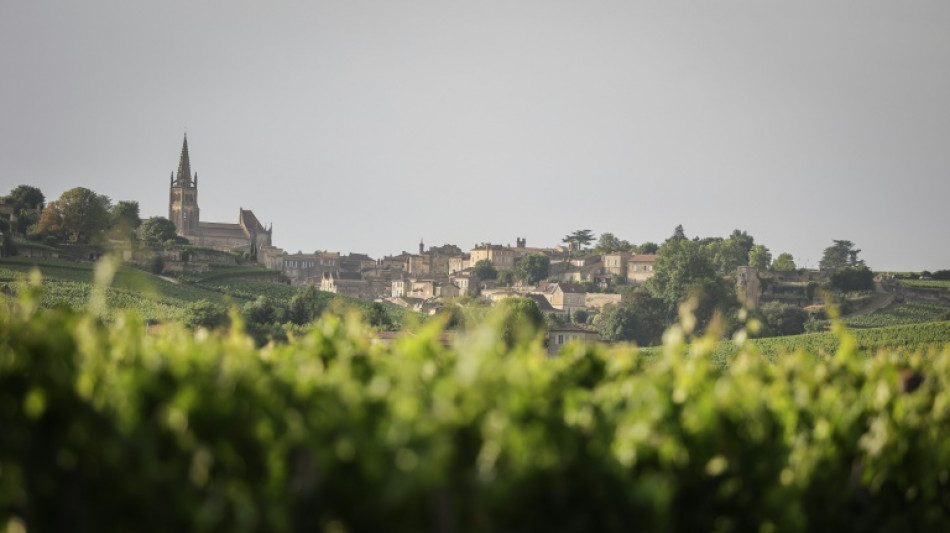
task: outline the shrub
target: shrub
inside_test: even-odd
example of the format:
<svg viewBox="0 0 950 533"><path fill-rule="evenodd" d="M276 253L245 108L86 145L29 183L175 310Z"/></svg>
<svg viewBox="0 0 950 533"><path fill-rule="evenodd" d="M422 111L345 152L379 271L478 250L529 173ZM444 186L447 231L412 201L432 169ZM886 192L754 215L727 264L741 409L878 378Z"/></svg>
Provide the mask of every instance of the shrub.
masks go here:
<svg viewBox="0 0 950 533"><path fill-rule="evenodd" d="M148 265L148 271L156 275L160 275L164 272L165 264L163 258L159 255L155 255L149 260Z"/></svg>
<svg viewBox="0 0 950 533"><path fill-rule="evenodd" d="M375 343L367 326L328 315L299 339L258 350L237 323L228 335L194 334L172 323L150 334L135 316L120 316L109 326L86 313L38 309L39 294L24 290L22 300L0 304L0 526L27 531L446 531L652 531L945 531L950 525L946 504L950 466L950 410L950 348L926 356L862 355L851 335L838 329L839 348L832 358L801 352L769 363L747 345L726 368L713 364L710 338L684 344L685 326L671 329L661 355L649 362L631 349L574 346L552 360L535 337L516 338L508 347L500 329L478 329L449 348L442 345L437 327L428 326L386 345Z"/></svg>

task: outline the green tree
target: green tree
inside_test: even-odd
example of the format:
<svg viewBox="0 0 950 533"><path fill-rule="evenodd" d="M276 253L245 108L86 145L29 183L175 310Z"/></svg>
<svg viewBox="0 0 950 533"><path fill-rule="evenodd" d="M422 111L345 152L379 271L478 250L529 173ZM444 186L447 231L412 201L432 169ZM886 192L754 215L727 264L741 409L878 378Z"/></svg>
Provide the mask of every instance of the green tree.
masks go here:
<svg viewBox="0 0 950 533"><path fill-rule="evenodd" d="M691 297L697 299L696 317L701 325L708 323L716 309L725 311L736 306L735 300L723 278L718 274L715 266L701 242L685 239L671 238L659 249L653 276L645 282L645 286L652 296L662 301L669 317L675 316L680 303Z"/></svg>
<svg viewBox="0 0 950 533"><path fill-rule="evenodd" d="M365 314L366 321L372 326L385 331L392 331L395 327L393 322L382 303L378 302L373 302Z"/></svg>
<svg viewBox="0 0 950 533"><path fill-rule="evenodd" d="M124 237L128 236L142 225L142 221L139 214L139 203L136 201L121 201L112 207L110 214L110 226L117 236Z"/></svg>
<svg viewBox="0 0 950 533"><path fill-rule="evenodd" d="M865 266L862 265L857 267L849 267L839 268L831 277L831 286L836 289L847 292L852 291L867 291L874 290L874 276L872 271Z"/></svg>
<svg viewBox="0 0 950 533"><path fill-rule="evenodd" d="M636 254L654 254L659 250L659 245L654 242L648 241L636 247Z"/></svg>
<svg viewBox="0 0 950 533"><path fill-rule="evenodd" d="M110 202L107 197L97 195L91 190L81 187L76 187L63 193L59 199L50 203L43 212L38 224L38 233L42 235L51 235L62 241L70 240L76 242L87 243L96 238L109 226L109 219L108 210Z"/></svg>
<svg viewBox="0 0 950 533"><path fill-rule="evenodd" d="M674 227L674 232L670 239L680 240L681 239L687 239L684 228L681 224Z"/></svg>
<svg viewBox="0 0 950 533"><path fill-rule="evenodd" d="M5 198L5 202L9 203L20 209L42 209L45 205L45 196L39 188L28 185L19 185L13 189Z"/></svg>
<svg viewBox="0 0 950 533"><path fill-rule="evenodd" d="M253 302L246 303L242 310L242 315L247 333L253 337L258 345L265 345L269 340L282 341L286 340L286 333L281 326L286 312L270 298L266 296L260 296Z"/></svg>
<svg viewBox="0 0 950 533"><path fill-rule="evenodd" d="M39 213L45 206L45 197L39 188L28 185L19 185L12 190L7 196L2 199L4 203L12 205L17 216L17 223L15 227L9 229L20 234L26 234L29 227L37 223L40 217Z"/></svg>
<svg viewBox="0 0 950 533"><path fill-rule="evenodd" d="M598 253L603 254L619 252L627 252L634 248L636 248L627 241L619 239L611 233L607 232L608 233L602 233L595 247L595 251Z"/></svg>
<svg viewBox="0 0 950 533"><path fill-rule="evenodd" d="M293 324L302 325L308 324L318 319L326 308L326 304L325 300L320 298L314 285L309 284L290 299L288 306L288 318Z"/></svg>
<svg viewBox="0 0 950 533"><path fill-rule="evenodd" d="M858 267L865 263L857 258L861 250L855 248L853 242L846 240L833 240L833 245L825 249L822 258L819 263L820 270L827 271L835 271L841 268L850 267Z"/></svg>
<svg viewBox="0 0 950 533"><path fill-rule="evenodd" d="M526 342L534 338L545 325L545 318L533 299L522 297L513 297L503 299L496 305L495 320L501 322L496 325L501 329L503 341L509 346Z"/></svg>
<svg viewBox="0 0 950 533"><path fill-rule="evenodd" d="M586 324L590 316L587 310L583 309L577 309L571 314L570 318L573 323L578 324Z"/></svg>
<svg viewBox="0 0 950 533"><path fill-rule="evenodd" d="M209 329L215 329L227 327L230 321L227 311L224 307L215 304L205 299L189 304L186 310L184 321L185 325L190 328L203 327Z"/></svg>
<svg viewBox="0 0 950 533"><path fill-rule="evenodd" d="M624 341L632 341L636 334L636 317L631 308L622 305L608 304L601 311L594 319L593 323L594 327L603 339L613 342Z"/></svg>
<svg viewBox="0 0 950 533"><path fill-rule="evenodd" d="M576 249L581 250L595 240L592 230L586 229L582 230L578 230L566 236L562 240L562 242L572 244Z"/></svg>
<svg viewBox="0 0 950 533"><path fill-rule="evenodd" d="M645 289L639 289L632 292L627 300L620 305L608 304L594 319L594 325L600 335L607 340L616 341L632 341L641 346L654 345L659 343L663 333L669 323L663 302L653 297Z"/></svg>
<svg viewBox="0 0 950 533"><path fill-rule="evenodd" d="M769 333L776 336L795 335L804 333L805 329L805 323L808 317L806 311L799 307L793 305L776 302L768 302L761 307L760 311Z"/></svg>
<svg viewBox="0 0 950 533"><path fill-rule="evenodd" d="M734 272L738 266L749 265L749 255L754 245L754 239L744 231L735 229L728 239L714 238L708 238L701 241L707 249L709 255L721 274L728 275Z"/></svg>
<svg viewBox="0 0 950 533"><path fill-rule="evenodd" d="M518 280L527 285L534 285L542 280L547 278L549 274L550 259L547 255L539 253L534 253L522 257L515 262L514 268L515 274Z"/></svg>
<svg viewBox="0 0 950 533"><path fill-rule="evenodd" d="M771 254L768 248L763 245L753 245L748 254L748 265L763 271L769 268L771 261Z"/></svg>
<svg viewBox="0 0 950 533"><path fill-rule="evenodd" d="M504 270L497 272L496 279L497 283L503 286L510 287L513 283L515 279L515 274L510 270Z"/></svg>
<svg viewBox="0 0 950 533"><path fill-rule="evenodd" d="M797 268L792 255L788 253L780 253L771 264L771 269L778 272L786 272L793 271Z"/></svg>
<svg viewBox="0 0 950 533"><path fill-rule="evenodd" d="M158 246L165 242L176 238L176 229L174 223L168 219L163 217L152 217L141 223L141 235L143 240L150 246Z"/></svg>
<svg viewBox="0 0 950 533"><path fill-rule="evenodd" d="M483 259L476 263L473 268L473 273L481 280L492 280L496 279L498 272L491 261L487 259Z"/></svg>

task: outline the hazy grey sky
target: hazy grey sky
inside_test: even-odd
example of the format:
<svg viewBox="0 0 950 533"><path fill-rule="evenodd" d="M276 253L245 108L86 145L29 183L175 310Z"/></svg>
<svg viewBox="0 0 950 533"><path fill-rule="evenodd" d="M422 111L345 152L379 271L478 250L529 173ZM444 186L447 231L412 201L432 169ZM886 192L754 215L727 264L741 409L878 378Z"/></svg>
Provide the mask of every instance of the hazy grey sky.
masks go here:
<svg viewBox="0 0 950 533"><path fill-rule="evenodd" d="M950 269L947 209L950 188L950 1L517 1L454 1L164 2L0 0L0 195L22 182L39 186L51 201L73 186L84 186L118 200L139 200L143 216L167 215L168 176L177 166L183 131L187 129L193 170L198 172L202 220L237 222L238 207L251 208L265 224L273 222L275 243L291 252L323 249L384 255L450 241L466 249L483 240L507 245L522 235L530 245L553 245L574 229L609 232L633 242L662 241L681 223L689 236L725 236L739 227L773 250L813 267L833 238L854 240L873 269Z"/></svg>

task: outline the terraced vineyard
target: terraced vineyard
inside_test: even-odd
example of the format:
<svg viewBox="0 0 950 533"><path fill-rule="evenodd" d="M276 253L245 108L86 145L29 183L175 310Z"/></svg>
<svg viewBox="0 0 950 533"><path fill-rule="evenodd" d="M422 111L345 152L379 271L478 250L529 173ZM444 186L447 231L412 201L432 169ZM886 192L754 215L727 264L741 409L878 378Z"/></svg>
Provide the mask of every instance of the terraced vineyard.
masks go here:
<svg viewBox="0 0 950 533"><path fill-rule="evenodd" d="M232 266L216 268L202 277L190 277L188 281L175 283L134 268L122 266L116 272L112 282L106 292L106 317L112 316L117 309L134 309L144 318L151 321L177 321L183 317L188 304L204 300L224 306L241 306L265 295L277 304L286 306L292 297L298 293L299 287L276 282L278 273L253 266ZM33 269L38 268L43 277L44 293L42 305L46 307L64 307L78 310L88 308L95 276L93 263L77 262L56 259L39 261L16 258L0 259L0 289L13 293L19 292L19 287ZM340 308L349 307L368 310L372 303L365 300L318 291L318 296L326 306L335 300ZM385 311L394 324L402 324L406 311L395 306L385 305ZM276 281L260 281L268 276L273 277Z"/></svg>
<svg viewBox="0 0 950 533"><path fill-rule="evenodd" d="M856 329L872 328L899 325L923 323L944 320L950 320L950 306L927 302L907 302L872 314L848 318L842 320L849 328Z"/></svg>
<svg viewBox="0 0 950 533"><path fill-rule="evenodd" d="M849 338L854 340L855 348L863 354L870 355L882 349L887 349L897 352L910 352L938 347L950 343L950 322L946 321L856 330L851 332ZM717 343L710 352L710 357L718 366L728 366L743 349L754 351L773 361L784 355L805 351L825 358L833 354L841 347L841 336L831 332L747 340L743 347L732 341L724 341ZM659 356L663 350L658 347L640 348L641 354L651 358Z"/></svg>
<svg viewBox="0 0 950 533"><path fill-rule="evenodd" d="M950 280L900 280L899 283L908 287L940 289L950 290Z"/></svg>

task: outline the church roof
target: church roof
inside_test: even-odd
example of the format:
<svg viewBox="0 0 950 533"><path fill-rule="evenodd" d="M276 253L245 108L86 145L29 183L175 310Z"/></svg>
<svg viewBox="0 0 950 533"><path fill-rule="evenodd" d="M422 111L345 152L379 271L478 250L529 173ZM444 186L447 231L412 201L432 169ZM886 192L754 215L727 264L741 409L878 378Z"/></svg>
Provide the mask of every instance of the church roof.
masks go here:
<svg viewBox="0 0 950 533"><path fill-rule="evenodd" d="M266 232L266 230L251 210L245 210L241 207L239 215L239 223L248 231Z"/></svg>
<svg viewBox="0 0 950 533"><path fill-rule="evenodd" d="M182 148L178 170L173 186L178 187L191 187L195 186L192 177L187 141L187 135L185 135Z"/></svg>
<svg viewBox="0 0 950 533"><path fill-rule="evenodd" d="M202 235L206 237L220 237L247 238L249 234L238 224L203 222L199 222L199 229Z"/></svg>

